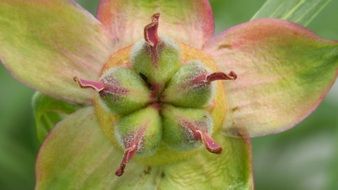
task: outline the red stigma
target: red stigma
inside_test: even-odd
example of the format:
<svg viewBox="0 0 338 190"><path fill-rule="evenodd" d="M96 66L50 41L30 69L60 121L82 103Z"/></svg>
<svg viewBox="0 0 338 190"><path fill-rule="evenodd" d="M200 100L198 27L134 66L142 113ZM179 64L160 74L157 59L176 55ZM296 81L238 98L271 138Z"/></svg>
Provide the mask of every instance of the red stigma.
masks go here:
<svg viewBox="0 0 338 190"><path fill-rule="evenodd" d="M206 79L207 80L205 81L209 83L217 80L236 80L237 78L237 74L235 72L231 71L227 74L226 74L222 72L216 72L208 75Z"/></svg>
<svg viewBox="0 0 338 190"><path fill-rule="evenodd" d="M124 154L119 167L118 168L115 172L115 175L118 176L122 176L124 172L125 168L127 164L135 155L142 145L141 144L143 140L145 127L143 127L138 130L132 135L131 139L125 139L125 143L124 143L126 148L124 152Z"/></svg>
<svg viewBox="0 0 338 190"><path fill-rule="evenodd" d="M151 18L151 23L145 26L144 31L144 38L147 43L150 47L150 52L152 59L153 64L157 65L156 64L158 61L158 56L157 47L159 42L158 29L160 13L155 13Z"/></svg>
<svg viewBox="0 0 338 190"><path fill-rule="evenodd" d="M197 127L195 123L186 120L182 120L184 121L181 121L182 126L190 130L193 134L196 140L200 140L204 145L207 150L212 153L219 154L222 152L222 147L216 143L216 142L208 133L203 131Z"/></svg>
<svg viewBox="0 0 338 190"><path fill-rule="evenodd" d="M92 81L88 80L80 79L78 77L74 77L73 80L78 83L78 85L82 88L90 88L98 92L99 92L105 89L105 87L104 83L96 81Z"/></svg>
<svg viewBox="0 0 338 190"><path fill-rule="evenodd" d="M77 78L79 77L74 77L73 80L78 83L78 85L82 88L89 88L94 90L98 92L108 93L120 95L124 95L128 93L128 89L116 85L112 85L106 84L100 81L94 81L82 79Z"/></svg>
<svg viewBox="0 0 338 190"><path fill-rule="evenodd" d="M152 47L154 47L156 48L159 41L158 33L158 29L160 13L156 13L150 18L152 19L151 23L145 26L144 31L144 38L147 43Z"/></svg>

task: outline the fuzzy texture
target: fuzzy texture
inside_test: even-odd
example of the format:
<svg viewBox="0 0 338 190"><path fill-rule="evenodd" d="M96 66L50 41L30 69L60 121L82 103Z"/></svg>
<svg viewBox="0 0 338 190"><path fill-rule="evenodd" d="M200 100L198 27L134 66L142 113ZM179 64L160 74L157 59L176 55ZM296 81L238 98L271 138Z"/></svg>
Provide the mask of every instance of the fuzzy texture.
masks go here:
<svg viewBox="0 0 338 190"><path fill-rule="evenodd" d="M117 139L123 149L129 147L135 137L136 133L141 133L142 138L139 145L137 149L138 154L143 155L147 155L154 154L160 143L162 135L162 131L161 120L160 116L157 110L151 107L143 109L124 117L119 121L115 127L116 132L115 133Z"/></svg>
<svg viewBox="0 0 338 190"><path fill-rule="evenodd" d="M112 112L122 115L128 114L146 106L151 100L150 97L150 91L147 87L147 85L140 76L133 71L127 68L113 68L105 72L105 74L101 77L101 81L105 84L106 88L102 91L100 93L101 98L103 99Z"/></svg>
<svg viewBox="0 0 338 190"><path fill-rule="evenodd" d="M193 131L187 126L184 124L190 122L195 128L207 133L212 133L212 129L213 125L212 120L208 112L204 110L200 109L177 108L172 106L165 106L162 111L163 119L163 141L170 147L177 150L184 151L195 148L201 146L201 140L197 139Z"/></svg>
<svg viewBox="0 0 338 190"><path fill-rule="evenodd" d="M135 44L132 51L131 56L131 62L136 72L144 75L149 83L160 86L161 89L163 89L165 85L172 77L176 71L177 71L181 64L180 55L180 50L178 46L171 39L165 38L161 38L159 44L156 48L156 52L155 54L151 51L151 47L143 40Z"/></svg>
<svg viewBox="0 0 338 190"><path fill-rule="evenodd" d="M173 105L181 107L197 108L201 108L207 105L210 101L212 96L212 92L213 86L212 84L206 81L207 76L209 73L206 67L199 61L192 61L181 67L178 71L172 78L168 84L163 94L162 100Z"/></svg>

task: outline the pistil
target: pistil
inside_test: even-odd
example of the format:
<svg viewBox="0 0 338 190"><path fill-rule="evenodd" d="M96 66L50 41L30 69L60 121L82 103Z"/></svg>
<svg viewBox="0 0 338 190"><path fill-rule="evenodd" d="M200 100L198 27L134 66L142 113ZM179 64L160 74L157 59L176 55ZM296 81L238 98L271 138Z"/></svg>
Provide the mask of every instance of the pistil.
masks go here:
<svg viewBox="0 0 338 190"><path fill-rule="evenodd" d="M150 51L152 59L153 64L156 65L158 61L158 45L159 41L158 30L159 21L160 13L156 13L152 16L151 20L152 19L151 23L145 26L144 31L144 38L147 43L150 47Z"/></svg>
<svg viewBox="0 0 338 190"><path fill-rule="evenodd" d="M124 172L124 170L127 164L135 155L142 145L141 144L143 140L144 134L144 128L140 128L140 129L136 131L136 133L131 136L131 139L125 139L125 144L126 148L124 152L123 158L118 169L116 170L115 175L118 176L122 176Z"/></svg>
<svg viewBox="0 0 338 190"><path fill-rule="evenodd" d="M89 88L94 90L98 92L99 92L105 89L105 84L103 82L87 80L83 79L79 79L78 77L74 77L73 80L78 83L78 85L82 88Z"/></svg>
<svg viewBox="0 0 338 190"><path fill-rule="evenodd" d="M210 74L207 76L205 81L208 83L219 80L236 80L237 78L237 74L235 72L231 71L227 74L226 74L222 72L217 72Z"/></svg>
<svg viewBox="0 0 338 190"><path fill-rule="evenodd" d="M222 152L222 148L207 132L202 130L201 127L200 127L194 123L186 120L183 120L179 123L181 123L181 125L190 131L191 131L195 139L201 141L204 145L207 150L212 153L219 154Z"/></svg>

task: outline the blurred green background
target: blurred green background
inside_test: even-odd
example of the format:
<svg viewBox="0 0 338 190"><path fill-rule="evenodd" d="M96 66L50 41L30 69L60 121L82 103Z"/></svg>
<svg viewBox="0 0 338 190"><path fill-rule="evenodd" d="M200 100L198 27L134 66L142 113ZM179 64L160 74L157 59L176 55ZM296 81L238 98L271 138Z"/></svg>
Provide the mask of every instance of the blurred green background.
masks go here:
<svg viewBox="0 0 338 190"><path fill-rule="evenodd" d="M304 190L325 190L338 189L338 90L338 84L336 84L328 96L315 112L297 127L278 135L257 138L253 140L255 182L257 190ZM38 150L31 105L32 90L15 81L1 65L0 70L0 83L1 87L0 94L0 190L9 190L34 189L34 161ZM233 25L249 20L266 0L211 0L216 21L216 32L220 32ZM309 26L313 30L321 36L331 39L338 39L338 0L333 0ZM78 0L79 3L94 14L97 4L97 0Z"/></svg>

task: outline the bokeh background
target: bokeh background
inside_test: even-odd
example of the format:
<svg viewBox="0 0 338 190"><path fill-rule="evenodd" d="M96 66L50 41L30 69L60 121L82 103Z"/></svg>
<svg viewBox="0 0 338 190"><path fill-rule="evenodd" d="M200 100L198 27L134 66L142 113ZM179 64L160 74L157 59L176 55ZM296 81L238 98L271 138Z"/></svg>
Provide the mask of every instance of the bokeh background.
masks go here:
<svg viewBox="0 0 338 190"><path fill-rule="evenodd" d="M338 189L338 84L336 84L327 97L314 113L295 128L281 134L253 139L253 147L255 180L256 190L286 190L329 190ZM38 149L32 112L31 101L33 91L13 79L0 64L0 186L0 190L28 190L34 188L34 163ZM220 32L233 25L249 20L266 0L211 0L216 21L216 32ZM314 31L325 38L338 39L338 0L333 0L309 26ZM78 0L81 5L95 14L98 0Z"/></svg>

